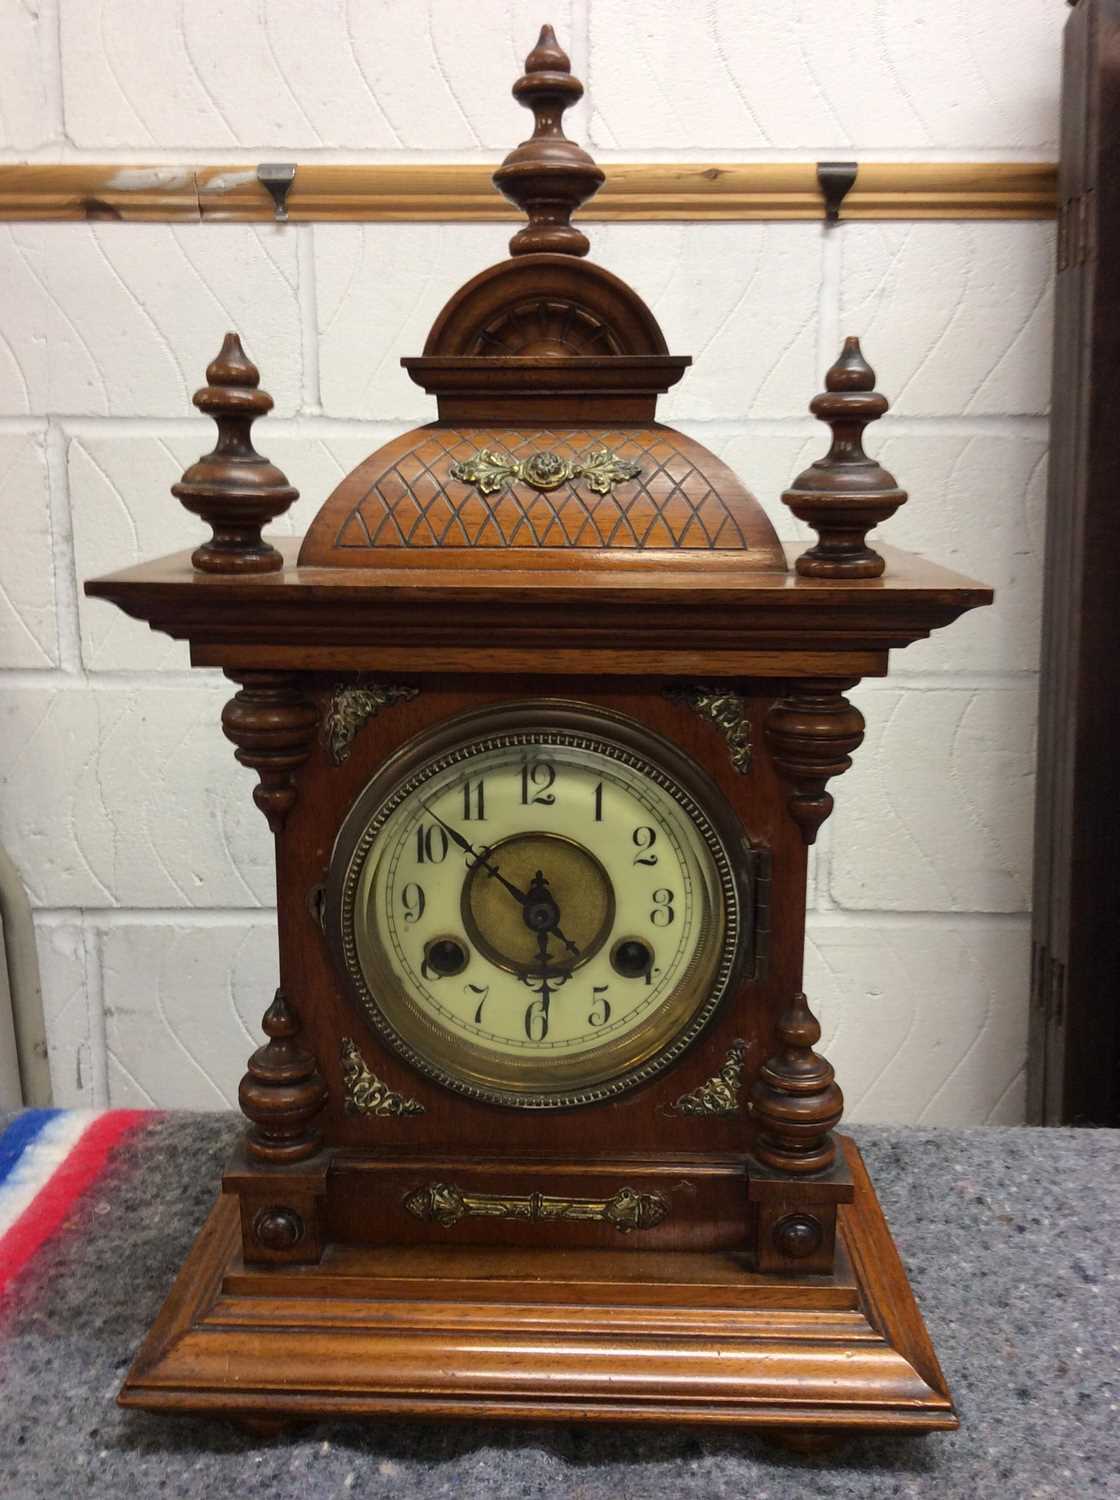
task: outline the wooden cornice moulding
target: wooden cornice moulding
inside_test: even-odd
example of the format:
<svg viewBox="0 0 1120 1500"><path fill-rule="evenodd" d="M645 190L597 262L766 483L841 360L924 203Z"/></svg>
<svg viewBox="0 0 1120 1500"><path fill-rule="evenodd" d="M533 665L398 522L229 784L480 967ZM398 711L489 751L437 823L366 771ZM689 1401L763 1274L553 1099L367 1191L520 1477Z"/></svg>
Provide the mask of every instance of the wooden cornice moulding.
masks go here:
<svg viewBox="0 0 1120 1500"><path fill-rule="evenodd" d="M73 163L0 165L0 220L269 221L276 207L251 164L196 166ZM607 181L582 218L588 221L757 220L820 220L825 214L814 161L783 163L607 163ZM490 164L299 164L287 200L288 217L295 221L518 221L519 213L493 190ZM1056 164L987 162L983 163L863 163L841 210L842 219L1044 219L1056 216Z"/></svg>

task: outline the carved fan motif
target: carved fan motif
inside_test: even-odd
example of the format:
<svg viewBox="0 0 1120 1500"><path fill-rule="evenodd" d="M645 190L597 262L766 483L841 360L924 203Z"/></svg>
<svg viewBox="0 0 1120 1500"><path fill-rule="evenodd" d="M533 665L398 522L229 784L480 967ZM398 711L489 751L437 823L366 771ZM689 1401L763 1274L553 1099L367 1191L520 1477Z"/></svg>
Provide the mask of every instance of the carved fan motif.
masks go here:
<svg viewBox="0 0 1120 1500"><path fill-rule="evenodd" d="M480 355L538 355L576 356L602 354L621 354L623 350L616 336L606 324L589 311L568 300L538 298L521 302L502 310L501 314L481 330L470 353Z"/></svg>

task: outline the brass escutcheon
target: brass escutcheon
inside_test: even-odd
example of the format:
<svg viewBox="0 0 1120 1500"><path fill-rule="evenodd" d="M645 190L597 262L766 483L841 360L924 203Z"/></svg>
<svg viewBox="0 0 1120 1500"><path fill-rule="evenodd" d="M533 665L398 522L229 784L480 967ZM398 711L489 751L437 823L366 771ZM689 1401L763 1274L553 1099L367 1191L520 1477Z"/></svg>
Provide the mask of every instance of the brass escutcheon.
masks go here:
<svg viewBox="0 0 1120 1500"><path fill-rule="evenodd" d="M404 1200L404 1207L417 1218L449 1229L466 1217L545 1221L583 1221L608 1223L623 1234L655 1227L667 1217L670 1208L664 1197L655 1193L642 1194L625 1185L607 1199L567 1198L535 1193L520 1195L468 1193L451 1184L436 1182L407 1194Z"/></svg>

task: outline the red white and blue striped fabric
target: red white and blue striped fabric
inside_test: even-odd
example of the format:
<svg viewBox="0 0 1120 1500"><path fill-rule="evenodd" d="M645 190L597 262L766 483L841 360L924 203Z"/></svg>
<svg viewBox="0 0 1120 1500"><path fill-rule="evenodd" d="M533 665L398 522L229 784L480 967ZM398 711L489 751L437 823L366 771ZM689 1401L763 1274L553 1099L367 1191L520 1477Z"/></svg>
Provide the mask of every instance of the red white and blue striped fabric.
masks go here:
<svg viewBox="0 0 1120 1500"><path fill-rule="evenodd" d="M133 1110L94 1111L38 1109L18 1114L0 1135L0 1294L63 1224L73 1205L103 1173L114 1146L146 1117L145 1112Z"/></svg>

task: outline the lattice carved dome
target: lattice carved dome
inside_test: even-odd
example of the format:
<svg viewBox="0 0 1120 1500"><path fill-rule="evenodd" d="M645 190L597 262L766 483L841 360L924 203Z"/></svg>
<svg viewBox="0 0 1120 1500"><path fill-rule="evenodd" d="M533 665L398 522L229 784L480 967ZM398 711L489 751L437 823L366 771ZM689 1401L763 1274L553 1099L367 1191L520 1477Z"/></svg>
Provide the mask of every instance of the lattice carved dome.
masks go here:
<svg viewBox="0 0 1120 1500"><path fill-rule="evenodd" d="M306 537L300 556L301 564L351 567L509 564L518 553L518 566L545 564L533 553L553 553L549 566L583 563L600 554L655 553L694 563L701 558L761 567L785 567L784 557L757 502L722 462L695 441L666 426L470 426L434 424L413 430L376 451L345 478L325 504Z"/></svg>

